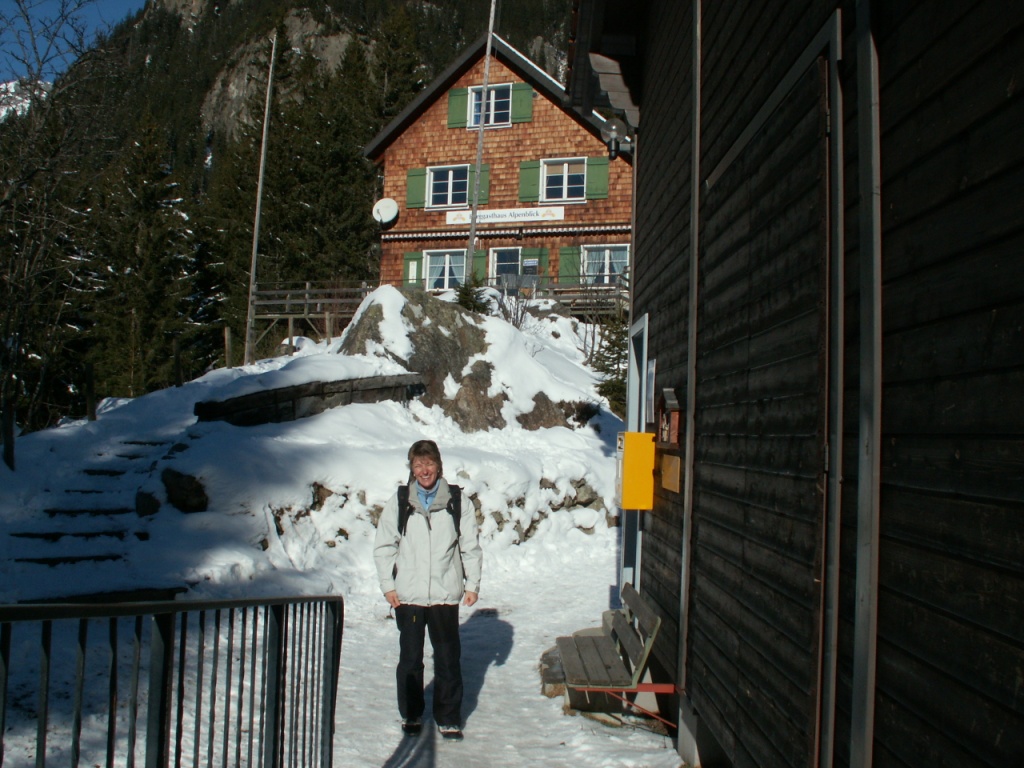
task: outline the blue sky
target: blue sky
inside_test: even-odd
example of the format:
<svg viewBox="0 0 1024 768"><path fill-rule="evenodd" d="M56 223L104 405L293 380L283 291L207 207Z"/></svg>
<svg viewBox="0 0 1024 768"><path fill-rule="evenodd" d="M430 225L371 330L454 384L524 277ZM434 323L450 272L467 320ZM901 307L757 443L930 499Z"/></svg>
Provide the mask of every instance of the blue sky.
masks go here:
<svg viewBox="0 0 1024 768"><path fill-rule="evenodd" d="M145 0L83 0L84 5L79 14L92 35L115 25L145 5ZM3 20L16 14L15 0L0 0L0 61L0 82L6 82L24 74L12 56L16 51L10 29ZM39 20L55 17L60 4L59 0L23 0L35 19ZM17 28L23 28L20 24L16 24Z"/></svg>

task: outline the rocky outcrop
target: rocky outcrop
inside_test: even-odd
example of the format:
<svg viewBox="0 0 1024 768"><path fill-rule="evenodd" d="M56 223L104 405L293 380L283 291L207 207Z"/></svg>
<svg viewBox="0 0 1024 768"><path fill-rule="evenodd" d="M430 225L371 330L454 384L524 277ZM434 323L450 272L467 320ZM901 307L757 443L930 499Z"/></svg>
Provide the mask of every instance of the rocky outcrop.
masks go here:
<svg viewBox="0 0 1024 768"><path fill-rule="evenodd" d="M454 304L438 299L419 289L402 289L406 301L401 313L408 330L412 351L408 359L401 359L392 350L385 353L405 368L422 376L424 388L421 401L428 406L438 406L466 432L507 427L502 408L509 398L504 393L490 394L493 373L489 364L482 360L470 361L488 349L483 317ZM385 345L381 325L385 318L383 307L374 303L352 322L338 350L342 354L365 354L368 349L382 350ZM523 428L532 430L561 426L580 426L577 416L585 410L584 404L554 402L543 393L537 393L532 411L515 417Z"/></svg>

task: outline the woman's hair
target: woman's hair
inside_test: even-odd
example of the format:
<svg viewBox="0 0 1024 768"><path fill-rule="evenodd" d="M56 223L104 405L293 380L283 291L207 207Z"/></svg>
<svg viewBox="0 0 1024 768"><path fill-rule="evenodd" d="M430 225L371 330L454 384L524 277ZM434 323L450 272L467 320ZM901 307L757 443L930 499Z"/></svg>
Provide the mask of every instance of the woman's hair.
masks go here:
<svg viewBox="0 0 1024 768"><path fill-rule="evenodd" d="M410 467L410 473L413 461L418 458L424 458L432 461L438 466L438 477L443 476L443 466L440 452L436 443L431 440L419 440L412 444L408 452L408 459Z"/></svg>

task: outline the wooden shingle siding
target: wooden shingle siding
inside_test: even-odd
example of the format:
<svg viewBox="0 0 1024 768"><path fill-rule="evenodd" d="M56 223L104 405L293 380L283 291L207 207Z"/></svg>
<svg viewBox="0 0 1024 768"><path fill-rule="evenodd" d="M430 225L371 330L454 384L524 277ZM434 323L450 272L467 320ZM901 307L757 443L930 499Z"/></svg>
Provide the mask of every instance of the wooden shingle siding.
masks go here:
<svg viewBox="0 0 1024 768"><path fill-rule="evenodd" d="M587 200L564 203L565 219L554 223L568 230L563 234L532 234L541 226L535 222L516 224L481 224L476 228L480 246L488 248L507 246L544 249L549 255L546 275L559 276L558 248L569 246L630 244L632 168L622 156L609 162L607 146L561 106L524 81L499 58L493 58L489 74L491 84L512 83L512 124L484 130L483 162L488 172L481 185L480 210L536 207L540 198L539 161L550 158L587 158ZM395 224L382 234L381 282L399 284L402 278L403 254L412 250L467 247L469 227L446 224L446 211L426 207L426 168L438 165L475 164L479 131L466 128L470 88L483 84L483 58L474 64L385 148L381 160L384 170L383 196L397 201L400 211ZM519 238L491 236L490 231L519 229ZM534 177L526 178L520 166L524 160L533 164ZM416 188L410 185L407 169L425 172L415 177ZM586 231L593 226L612 227L603 232ZM424 235L416 240L406 239L406 233ZM521 194L522 185L533 192L524 198ZM470 202L474 185L470 179Z"/></svg>

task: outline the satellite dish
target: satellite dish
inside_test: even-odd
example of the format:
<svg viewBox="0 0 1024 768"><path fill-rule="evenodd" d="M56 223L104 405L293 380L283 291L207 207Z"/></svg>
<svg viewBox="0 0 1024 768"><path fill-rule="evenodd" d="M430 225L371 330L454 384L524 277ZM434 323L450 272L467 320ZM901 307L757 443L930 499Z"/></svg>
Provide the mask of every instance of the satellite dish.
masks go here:
<svg viewBox="0 0 1024 768"><path fill-rule="evenodd" d="M372 211L373 216L381 225L391 223L398 216L398 204L393 198L383 198L374 204Z"/></svg>

